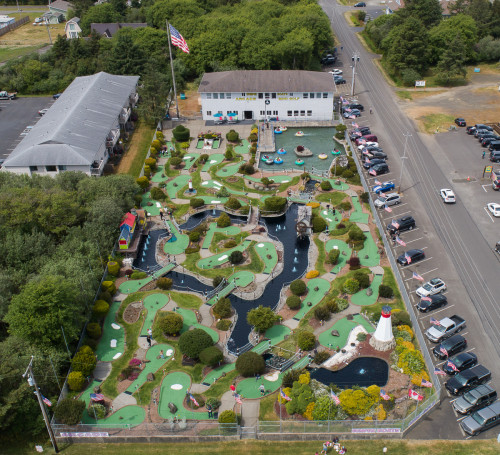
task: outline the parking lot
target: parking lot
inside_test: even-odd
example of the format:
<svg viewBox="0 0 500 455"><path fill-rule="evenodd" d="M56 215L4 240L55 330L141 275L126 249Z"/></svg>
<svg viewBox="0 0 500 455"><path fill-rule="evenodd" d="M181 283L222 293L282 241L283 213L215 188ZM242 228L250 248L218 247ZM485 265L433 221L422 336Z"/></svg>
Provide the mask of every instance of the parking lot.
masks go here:
<svg viewBox="0 0 500 455"><path fill-rule="evenodd" d="M20 134L25 130L27 126L35 125L40 118L37 112L41 109L50 107L55 101L50 97L32 97L28 98L20 98L13 100L0 100L0 159L6 159L24 137Z"/></svg>

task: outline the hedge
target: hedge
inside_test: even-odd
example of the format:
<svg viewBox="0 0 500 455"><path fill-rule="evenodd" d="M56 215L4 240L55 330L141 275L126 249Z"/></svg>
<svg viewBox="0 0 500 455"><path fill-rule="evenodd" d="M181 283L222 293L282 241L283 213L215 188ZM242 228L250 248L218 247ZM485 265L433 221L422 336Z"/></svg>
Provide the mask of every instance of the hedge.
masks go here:
<svg viewBox="0 0 500 455"><path fill-rule="evenodd" d="M239 356L236 362L236 369L242 376L247 377L251 377L258 373L259 374L264 372L265 368L265 363L264 358L260 355L256 353L251 351L247 351Z"/></svg>

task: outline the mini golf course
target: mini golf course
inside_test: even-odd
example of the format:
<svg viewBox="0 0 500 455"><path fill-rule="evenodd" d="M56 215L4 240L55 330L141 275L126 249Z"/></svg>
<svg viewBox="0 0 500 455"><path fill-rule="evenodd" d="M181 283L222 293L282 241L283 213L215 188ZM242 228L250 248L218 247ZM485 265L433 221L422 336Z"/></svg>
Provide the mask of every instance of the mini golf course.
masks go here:
<svg viewBox="0 0 500 455"><path fill-rule="evenodd" d="M330 239L325 246L325 250L328 254L328 252L335 248L339 250L340 252L337 262L337 264L333 267L332 271L339 271L346 265L347 261L351 257L352 251L344 241L336 239Z"/></svg>
<svg viewBox="0 0 500 455"><path fill-rule="evenodd" d="M155 183L160 183L165 181L168 180L169 177L165 174L164 173L164 166L162 165L158 166L157 165L157 170L153 176L152 175L151 181Z"/></svg>
<svg viewBox="0 0 500 455"><path fill-rule="evenodd" d="M378 297L379 286L381 285L383 279L383 275L375 275L372 282L369 287L372 291L372 295L367 295L367 289L361 290L352 296L351 300L353 304L361 306L368 306L373 304L377 301Z"/></svg>
<svg viewBox="0 0 500 455"><path fill-rule="evenodd" d="M380 261L380 256L378 252L378 247L375 242L370 232L371 231L363 231L366 236L363 249L359 251L358 256L359 256L361 265L365 267L373 267L379 265Z"/></svg>
<svg viewBox="0 0 500 455"><path fill-rule="evenodd" d="M166 192L168 196L171 200L177 198L177 192L187 185L190 178L190 177L191 176L182 174L177 176L166 184Z"/></svg>
<svg viewBox="0 0 500 455"><path fill-rule="evenodd" d="M219 177L226 177L234 175L238 172L239 168L243 163L242 162L238 162L238 163L231 164L224 167L220 169L215 174Z"/></svg>
<svg viewBox="0 0 500 455"><path fill-rule="evenodd" d="M275 245L271 242L261 242L255 245L255 250L262 260L265 265L263 272L265 274L270 274L274 269L278 262L278 257Z"/></svg>
<svg viewBox="0 0 500 455"><path fill-rule="evenodd" d="M158 216L160 212L161 206L162 208L161 203L152 199L151 198L150 192L148 191L147 193L143 194L141 203L141 207L151 216ZM153 205L148 205L150 203Z"/></svg>
<svg viewBox="0 0 500 455"><path fill-rule="evenodd" d="M338 346L341 350L346 344L350 333L356 326L361 325L366 329L368 333L372 333L376 330L373 327L363 316L357 314L353 316L353 320L349 320L345 317L336 322L331 329L327 330L319 335L319 343L325 347L334 349ZM331 335L332 330L337 330L340 336L335 336Z"/></svg>
<svg viewBox="0 0 500 455"><path fill-rule="evenodd" d="M351 199L354 210L351 214L349 218L351 222L362 223L366 224L367 223L368 223L369 218L369 214L367 213L363 213L361 205L357 196L352 196Z"/></svg>
<svg viewBox="0 0 500 455"><path fill-rule="evenodd" d="M324 218L328 225L329 232L335 229L336 229L337 224L341 222L341 217L340 213L336 212L335 216L331 210L322 209L320 212L321 217Z"/></svg>
<svg viewBox="0 0 500 455"><path fill-rule="evenodd" d="M320 278L313 278L307 283L307 287L308 291L302 302L299 310L293 318L300 321L307 313L323 299L330 289L330 282L324 279Z"/></svg>
<svg viewBox="0 0 500 455"><path fill-rule="evenodd" d="M146 337L148 329L152 327L156 314L156 312L163 308L168 302L169 298L167 295L158 293L149 295L143 300L143 305L147 312L143 325L141 329L140 336Z"/></svg>
<svg viewBox="0 0 500 455"><path fill-rule="evenodd" d="M223 234L227 236L235 236L241 232L240 228L236 226L230 226L223 228L218 228L216 222L211 222L202 245L202 249L208 249L213 239L215 233L218 232Z"/></svg>
<svg viewBox="0 0 500 455"><path fill-rule="evenodd" d="M215 344L219 341L219 337L218 332L208 327L202 325L198 323L195 313L191 310L180 308L176 308L175 312L179 313L183 318L183 326L181 330L181 334L187 331L192 327L201 329L208 333L211 337Z"/></svg>
<svg viewBox="0 0 500 455"><path fill-rule="evenodd" d="M216 153L217 154L213 154L209 155L209 158L202 168L202 172L208 172L211 167L219 164L224 160L224 156L225 155Z"/></svg>
<svg viewBox="0 0 500 455"><path fill-rule="evenodd" d="M108 362L120 357L124 351L124 345L125 333L124 328L116 323L116 314L122 302L118 301L114 301L110 306L108 313L106 316L103 326L102 336L96 351L97 360Z"/></svg>
<svg viewBox="0 0 500 455"><path fill-rule="evenodd" d="M241 142L241 144L234 147L234 151L238 154L245 154L249 153L249 148L250 144L247 139L243 139Z"/></svg>
<svg viewBox="0 0 500 455"><path fill-rule="evenodd" d="M248 249L252 242L249 240L245 240L242 244L218 254L214 255L204 258L200 259L197 263L197 267L201 269L211 269L224 264L229 261L230 254L234 251L240 251L242 252Z"/></svg>
<svg viewBox="0 0 500 455"><path fill-rule="evenodd" d="M199 154L195 153L190 153L186 155L185 155L183 159L183 160L185 164L184 168L185 170L189 170L200 156Z"/></svg>

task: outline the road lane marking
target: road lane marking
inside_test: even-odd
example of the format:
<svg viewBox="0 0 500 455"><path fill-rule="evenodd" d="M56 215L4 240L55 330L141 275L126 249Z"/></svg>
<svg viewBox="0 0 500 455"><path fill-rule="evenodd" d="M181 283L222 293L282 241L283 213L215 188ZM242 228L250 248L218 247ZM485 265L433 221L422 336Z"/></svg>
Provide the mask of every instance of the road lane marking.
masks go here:
<svg viewBox="0 0 500 455"><path fill-rule="evenodd" d="M486 188L484 187L488 187L491 185L481 185L484 191L487 192Z"/></svg>

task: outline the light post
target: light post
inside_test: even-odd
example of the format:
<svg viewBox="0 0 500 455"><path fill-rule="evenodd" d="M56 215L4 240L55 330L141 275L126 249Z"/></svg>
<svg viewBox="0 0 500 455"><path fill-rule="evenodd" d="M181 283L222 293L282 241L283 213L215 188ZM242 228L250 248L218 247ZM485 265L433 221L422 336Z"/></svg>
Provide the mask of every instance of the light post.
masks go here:
<svg viewBox="0 0 500 455"><path fill-rule="evenodd" d="M411 134L407 132L407 133L404 134L405 138L404 150L402 158L402 162L399 180L398 193L400 193L401 186L401 182L403 174L405 160L407 159L406 152L407 152L407 148L408 138L412 136Z"/></svg>
<svg viewBox="0 0 500 455"><path fill-rule="evenodd" d="M351 96L354 96L355 92L355 84L356 70L356 66L360 59L359 53L356 51L355 51L352 57L352 74L353 78L352 85Z"/></svg>
<svg viewBox="0 0 500 455"><path fill-rule="evenodd" d="M268 99L266 99L265 102L264 118L264 122L267 123L267 108L270 103L270 100Z"/></svg>

